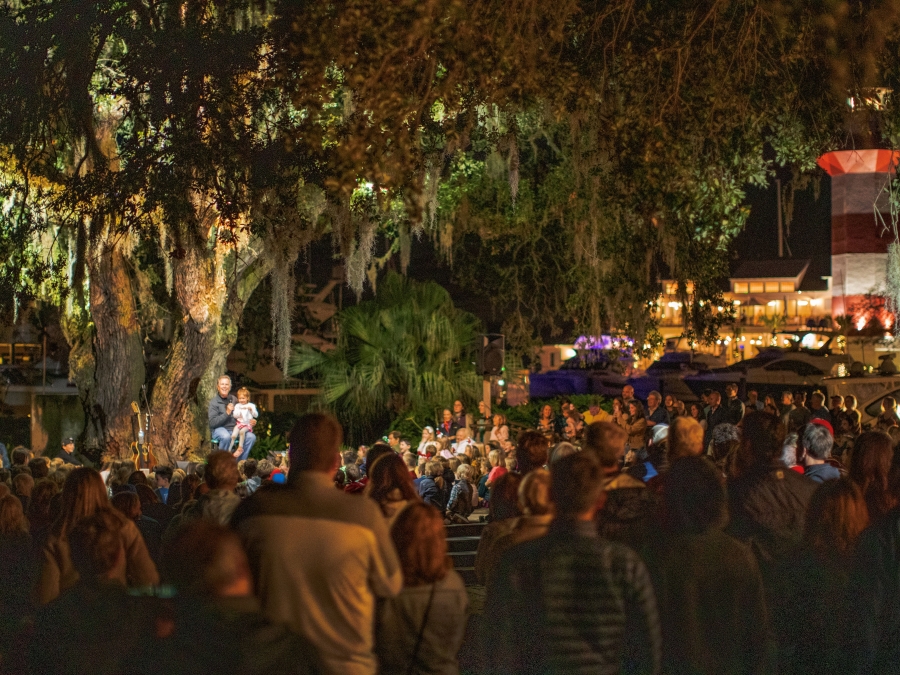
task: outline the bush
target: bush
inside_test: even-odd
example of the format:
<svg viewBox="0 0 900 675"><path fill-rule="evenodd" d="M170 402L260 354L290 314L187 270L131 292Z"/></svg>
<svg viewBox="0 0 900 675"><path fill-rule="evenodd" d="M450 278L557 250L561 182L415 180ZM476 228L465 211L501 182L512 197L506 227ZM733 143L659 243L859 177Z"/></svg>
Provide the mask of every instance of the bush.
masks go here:
<svg viewBox="0 0 900 675"><path fill-rule="evenodd" d="M291 412L276 412L262 411L259 416L255 431L258 439L251 450L250 456L256 459L265 459L270 452L281 452L286 450L288 433L302 414Z"/></svg>

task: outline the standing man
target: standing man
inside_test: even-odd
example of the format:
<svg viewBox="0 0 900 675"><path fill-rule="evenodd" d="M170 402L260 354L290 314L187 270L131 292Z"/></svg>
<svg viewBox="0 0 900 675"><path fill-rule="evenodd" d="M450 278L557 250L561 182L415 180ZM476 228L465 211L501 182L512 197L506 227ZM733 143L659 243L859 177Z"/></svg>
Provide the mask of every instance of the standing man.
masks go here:
<svg viewBox="0 0 900 675"><path fill-rule="evenodd" d="M793 395L793 404L794 408L788 413L788 432L798 431L802 427L810 422L811 418L811 412L806 406L806 393L803 391L796 391Z"/></svg>
<svg viewBox="0 0 900 675"><path fill-rule="evenodd" d="M62 459L65 464L71 464L77 466L83 466L83 462L75 454L75 441L72 437L63 439L60 452L57 456L58 458Z"/></svg>
<svg viewBox="0 0 900 675"><path fill-rule="evenodd" d="M725 386L727 401L726 405L728 412L728 422L736 426L740 423L744 416L745 409L743 404L738 397L738 384L730 383Z"/></svg>
<svg viewBox="0 0 900 675"><path fill-rule="evenodd" d="M232 383L230 376L222 374L217 380L217 391L210 401L208 411L209 427L212 433L213 440L217 443L220 450L230 451L233 442L232 434L236 421L232 414L237 401L236 397L230 394ZM232 453L239 461L247 458L256 439L255 433L248 431L245 436L243 453L236 451ZM251 418L249 425L254 429L257 420Z"/></svg>
<svg viewBox="0 0 900 675"><path fill-rule="evenodd" d="M825 395L819 391L812 392L810 399L810 416L811 420L818 419L826 421L834 428L835 422L830 412L825 406Z"/></svg>
<svg viewBox="0 0 900 675"><path fill-rule="evenodd" d="M625 405L625 410L628 410L628 405L631 401L636 400L634 387L631 385L625 385L622 390L622 395L623 401Z"/></svg>
<svg viewBox="0 0 900 675"><path fill-rule="evenodd" d="M833 427L836 431L840 428L840 423L845 414L844 399L842 395L833 395L830 400L830 413Z"/></svg>
<svg viewBox="0 0 900 675"><path fill-rule="evenodd" d="M546 536L511 548L504 555L487 593L485 612L497 640L490 652L495 672L528 674L559 673L659 673L661 668L661 635L653 586L641 558L625 545L603 539L598 533L594 517L605 501L602 467L587 451L559 459L551 472L550 494L557 514Z"/></svg>
<svg viewBox="0 0 900 675"><path fill-rule="evenodd" d="M647 418L648 429L659 424L668 426L670 423L670 417L666 408L661 406L662 398L660 393L656 391L651 391L647 398L648 409Z"/></svg>
<svg viewBox="0 0 900 675"><path fill-rule="evenodd" d="M762 411L764 408L764 403L759 400L758 390L752 389L748 393L748 399L745 405L745 411Z"/></svg>
<svg viewBox="0 0 900 675"><path fill-rule="evenodd" d="M314 413L301 416L289 434L290 471L285 489L259 490L239 506L231 520L248 552L264 614L271 621L285 624L312 643L323 662L326 675L375 675L378 666L373 652L376 597L395 597L404 586L401 568L384 518L376 502L336 490L332 479L338 466L343 435L339 422L329 415Z"/></svg>
<svg viewBox="0 0 900 675"><path fill-rule="evenodd" d="M712 438L712 434L715 427L721 424L728 423L730 418L729 412L721 403L721 394L717 391L711 391L708 397L709 401L709 411L707 417L707 427L704 438L704 447L708 449Z"/></svg>

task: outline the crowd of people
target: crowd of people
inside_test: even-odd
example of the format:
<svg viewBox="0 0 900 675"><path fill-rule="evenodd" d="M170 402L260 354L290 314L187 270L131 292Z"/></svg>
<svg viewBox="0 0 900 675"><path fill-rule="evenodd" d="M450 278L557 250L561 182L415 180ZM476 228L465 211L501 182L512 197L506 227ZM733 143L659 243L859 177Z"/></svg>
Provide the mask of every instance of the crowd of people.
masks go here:
<svg viewBox="0 0 900 675"><path fill-rule="evenodd" d="M833 400L826 410L822 395L785 397L775 410L752 396L742 403L732 388L687 408L653 393L644 404L626 390L611 413L594 406L582 414L566 401L558 417L544 409L534 429L513 434L501 415L468 416L459 401L415 444L395 433L369 447L347 450L339 422L324 413L307 414L290 431L288 454L258 461L241 457L252 440L227 427L228 390L222 387L215 411L225 446L190 471L164 466L145 472L126 461L109 461L100 471L15 448L0 485L0 672L19 673L457 673L720 673L890 673L900 664L900 454L894 451L900 432L895 404L888 400L873 429L862 430L854 401ZM486 590L483 612L471 613L467 591L448 554L447 524L469 522L478 506L488 507L474 573Z"/></svg>

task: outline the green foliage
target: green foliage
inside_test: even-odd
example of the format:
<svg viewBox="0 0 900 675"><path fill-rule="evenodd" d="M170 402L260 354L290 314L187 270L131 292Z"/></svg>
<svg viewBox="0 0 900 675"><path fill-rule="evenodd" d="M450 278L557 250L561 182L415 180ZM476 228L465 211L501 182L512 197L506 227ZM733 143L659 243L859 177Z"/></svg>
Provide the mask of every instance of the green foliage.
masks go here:
<svg viewBox="0 0 900 675"><path fill-rule="evenodd" d="M715 338L724 316L715 314L732 241L747 220L744 186L763 183L777 163L808 173L820 153L851 142L864 147L900 138L896 97L870 97L873 86L896 91L900 83L898 35L899 0L872 3L708 0L534 2L530 0L348 0L337 2L0 0L0 251L0 288L4 299L46 298L59 305L87 369L91 350L113 338L91 325L91 293L105 297L95 264L114 249L127 257L142 336L173 355L186 334L231 336L253 286L274 271L271 320L275 351L282 359L290 330L291 266L305 242L330 236L358 296L395 254L404 270L417 235L428 233L466 286L493 299L512 347L526 353L542 334L596 333L614 328L651 347L658 339L655 304L661 278L674 279L684 291L685 336L704 343ZM400 411L413 386L391 382L400 400L378 399ZM212 382L210 373L184 373L186 381ZM848 93L865 104L848 113ZM79 380L104 386L104 374ZM186 369L163 363L164 376Z"/></svg>
<svg viewBox="0 0 900 675"><path fill-rule="evenodd" d="M251 457L258 459L264 459L272 452L283 452L287 446L287 437L294 424L301 415L293 412L281 412L261 411L254 432L258 438L251 451Z"/></svg>
<svg viewBox="0 0 900 675"><path fill-rule="evenodd" d="M395 273L389 273L380 283L375 298L344 309L336 317L339 333L337 347L324 353L302 343L296 346L288 368L291 375L312 372L320 378L322 392L319 403L335 411L353 443L369 442L389 426L392 420L433 418L439 410L458 398L469 405L477 400L481 382L474 372L472 352L479 327L474 317L455 308L446 290L434 282L420 283L408 280Z"/></svg>

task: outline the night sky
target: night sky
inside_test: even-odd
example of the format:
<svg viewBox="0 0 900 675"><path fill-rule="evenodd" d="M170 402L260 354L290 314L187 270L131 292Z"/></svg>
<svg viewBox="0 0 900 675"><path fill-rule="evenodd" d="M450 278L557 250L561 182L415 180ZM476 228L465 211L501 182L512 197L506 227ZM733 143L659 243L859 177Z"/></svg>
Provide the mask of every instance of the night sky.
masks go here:
<svg viewBox="0 0 900 675"><path fill-rule="evenodd" d="M788 245L794 258L809 258L813 261L808 274L830 275L831 233L831 191L830 178L822 169L816 169L819 186L819 197L816 201L812 182L806 190L796 193L793 220L791 224ZM746 228L737 238L732 256L734 263L744 260L774 259L778 256L777 233L777 193L774 177L767 189L751 187L747 189L747 203L752 210ZM790 182L790 171L778 172L784 186ZM784 257L788 257L787 248Z"/></svg>

